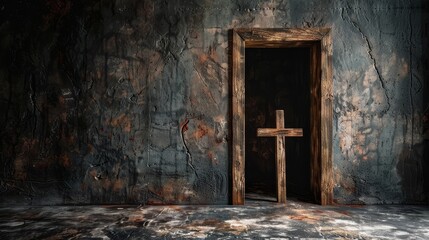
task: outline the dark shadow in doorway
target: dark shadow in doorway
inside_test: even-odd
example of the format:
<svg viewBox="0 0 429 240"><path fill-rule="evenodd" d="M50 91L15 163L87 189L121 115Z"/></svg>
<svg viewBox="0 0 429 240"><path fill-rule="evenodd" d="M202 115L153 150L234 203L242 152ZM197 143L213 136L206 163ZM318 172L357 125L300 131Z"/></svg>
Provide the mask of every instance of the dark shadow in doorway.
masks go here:
<svg viewBox="0 0 429 240"><path fill-rule="evenodd" d="M245 113L246 119L245 140L245 174L246 178L245 191L247 199L276 202L276 187L275 150L275 138L261 138L256 136L257 128L275 128L275 110L285 110L285 127L298 128L303 128L304 138L286 138L286 168L287 198L292 198L308 202L315 202L311 188L311 174L310 159L311 155L310 128L310 48L304 47L298 48L247 48L245 54L246 58L245 67Z"/></svg>

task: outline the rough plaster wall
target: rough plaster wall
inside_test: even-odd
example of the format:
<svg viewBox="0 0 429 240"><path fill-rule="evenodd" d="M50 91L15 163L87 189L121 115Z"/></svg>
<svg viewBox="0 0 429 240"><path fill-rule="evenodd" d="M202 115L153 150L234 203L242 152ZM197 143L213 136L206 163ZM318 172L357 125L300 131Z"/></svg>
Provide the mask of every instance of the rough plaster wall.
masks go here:
<svg viewBox="0 0 429 240"><path fill-rule="evenodd" d="M302 1L294 0L248 1L241 0L229 1L170 1L104 0L96 1L41 0L4 3L0 7L1 63L0 67L1 145L1 203L50 204L77 203L136 203L223 204L229 202L229 65L229 29L241 27L331 27L333 40L334 99L334 147L335 201L342 203L376 203L425 202L428 198L423 176L429 172L423 158L422 121L424 79L428 78L424 68L422 45L427 43L427 33L423 31L425 17L421 1Z"/></svg>
<svg viewBox="0 0 429 240"><path fill-rule="evenodd" d="M345 41L334 44L334 95L335 133L334 148L335 196L341 202L371 203L418 202L428 201L424 188L423 177L428 168L424 169L422 127L423 80L428 77L423 75L422 54L422 44L421 11L415 11L415 5L407 6L407 2L397 2L389 8L382 4L345 5L340 11L339 16L343 24L335 24L334 38L340 34L348 37Z"/></svg>

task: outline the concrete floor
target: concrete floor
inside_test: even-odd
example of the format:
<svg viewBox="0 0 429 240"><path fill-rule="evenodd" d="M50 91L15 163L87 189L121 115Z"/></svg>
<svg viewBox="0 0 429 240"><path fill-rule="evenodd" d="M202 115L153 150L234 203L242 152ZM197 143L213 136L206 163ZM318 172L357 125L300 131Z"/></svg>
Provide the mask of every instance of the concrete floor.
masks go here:
<svg viewBox="0 0 429 240"><path fill-rule="evenodd" d="M274 203L257 201L248 201L245 206L95 206L82 206L4 207L0 208L0 239L292 239L304 238L316 239L429 239L429 206L399 206L395 205L373 206L321 206L289 200L287 206Z"/></svg>

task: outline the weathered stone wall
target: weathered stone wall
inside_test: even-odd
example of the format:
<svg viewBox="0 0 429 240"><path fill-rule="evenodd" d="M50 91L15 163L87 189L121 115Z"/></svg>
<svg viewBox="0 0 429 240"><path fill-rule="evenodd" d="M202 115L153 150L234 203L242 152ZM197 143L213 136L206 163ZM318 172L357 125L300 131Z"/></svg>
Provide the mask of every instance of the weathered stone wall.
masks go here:
<svg viewBox="0 0 429 240"><path fill-rule="evenodd" d="M427 89L427 73L428 14L421 1L374 1L226 0L182 0L178 1L138 0L40 0L36 1L11 1L0 4L0 125L0 163L1 203L6 204L136 203L143 204L227 204L230 198L229 111L229 30L240 27L289 28L332 27L334 80L334 148L335 200L340 203L381 203L428 202L428 160L423 158L422 114L428 103L423 103L423 89Z"/></svg>

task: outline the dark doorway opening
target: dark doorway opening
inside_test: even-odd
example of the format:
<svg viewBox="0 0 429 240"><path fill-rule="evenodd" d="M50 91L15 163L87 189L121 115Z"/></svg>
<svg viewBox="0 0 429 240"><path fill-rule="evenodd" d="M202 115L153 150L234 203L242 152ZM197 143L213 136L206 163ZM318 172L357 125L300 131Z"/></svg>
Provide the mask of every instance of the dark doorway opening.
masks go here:
<svg viewBox="0 0 429 240"><path fill-rule="evenodd" d="M311 64L311 47L290 47L288 48L245 48L246 59L245 64L245 158L245 188L246 198L258 200L277 201L276 190L275 138L262 138L256 136L257 128L275 128L276 120L276 110L284 110L286 128L303 128L304 136L300 138L286 138L286 182L287 198L311 202L315 201L311 185L311 138L310 129L311 109L310 104Z"/></svg>

